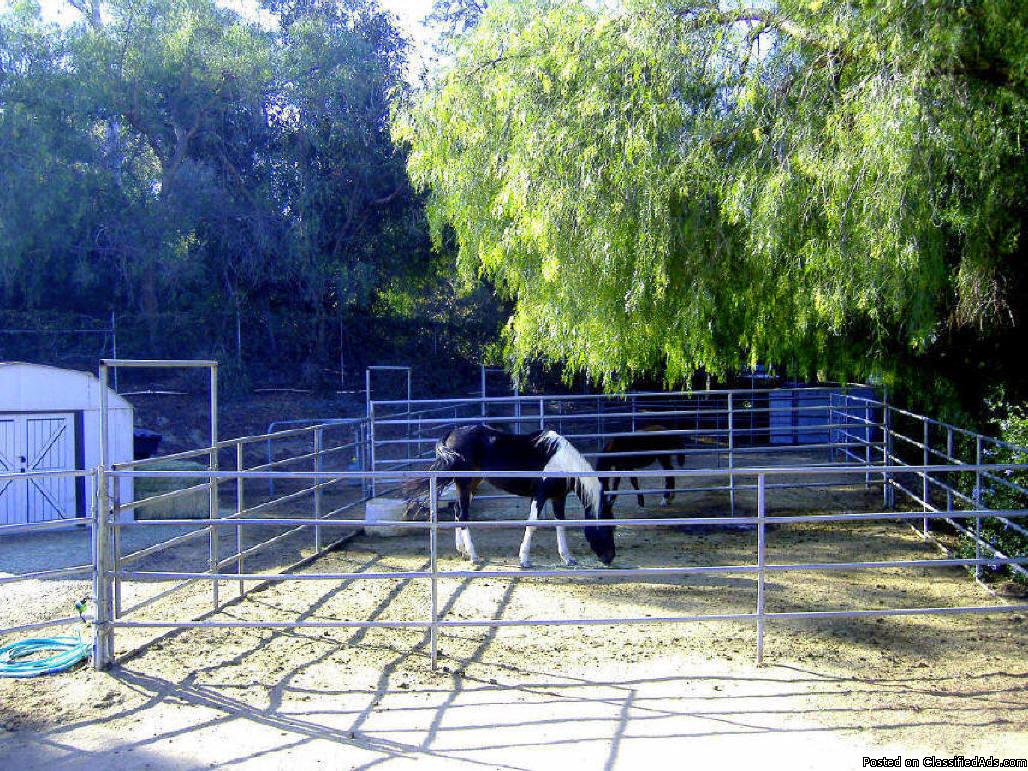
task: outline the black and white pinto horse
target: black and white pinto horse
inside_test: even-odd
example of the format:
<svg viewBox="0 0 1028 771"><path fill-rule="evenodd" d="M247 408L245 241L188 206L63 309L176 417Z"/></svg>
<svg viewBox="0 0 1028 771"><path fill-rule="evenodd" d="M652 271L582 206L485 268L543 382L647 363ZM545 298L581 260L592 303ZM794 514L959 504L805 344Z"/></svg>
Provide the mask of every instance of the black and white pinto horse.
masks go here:
<svg viewBox="0 0 1028 771"><path fill-rule="evenodd" d="M541 431L523 435L511 434L483 424L456 428L441 438L435 446L436 461L430 469L440 471L486 471L480 478L458 478L454 480L458 494L455 510L456 520L462 522L470 521L470 504L474 491L484 479L497 488L511 494L532 499L529 520L538 520L547 501L551 502L555 518L563 521L565 514L565 498L573 490L583 505L586 520L604 518L603 487L596 476L573 477L547 476L545 472L593 472L592 466L567 439L552 431ZM585 526L584 534L593 551L602 562L609 565L615 556L613 527ZM456 549L473 562L479 562L469 527L455 529ZM556 530L559 555L566 566L577 564L568 547L565 528L557 526ZM522 567L529 568L533 527L526 527L518 558ZM408 489L408 512L429 485L427 480L419 480ZM531 478L490 477L489 471L538 471L542 476ZM452 480L440 479L438 485L441 490Z"/></svg>

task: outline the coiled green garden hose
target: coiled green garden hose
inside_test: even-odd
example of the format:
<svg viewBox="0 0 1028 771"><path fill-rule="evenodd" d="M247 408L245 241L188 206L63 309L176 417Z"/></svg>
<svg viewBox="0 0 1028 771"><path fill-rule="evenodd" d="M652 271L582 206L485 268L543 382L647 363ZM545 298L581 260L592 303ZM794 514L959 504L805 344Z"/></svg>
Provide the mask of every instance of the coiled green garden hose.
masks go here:
<svg viewBox="0 0 1028 771"><path fill-rule="evenodd" d="M44 638L30 638L5 645L0 648L0 677L26 678L65 671L89 656L92 648L92 643L79 635L73 636L60 636ZM84 625L88 623L84 615L87 600L83 599L74 605Z"/></svg>
<svg viewBox="0 0 1028 771"><path fill-rule="evenodd" d="M55 673L67 670L90 655L92 646L90 642L84 641L78 636L59 636L46 638L29 638L0 647L0 677L26 678Z"/></svg>

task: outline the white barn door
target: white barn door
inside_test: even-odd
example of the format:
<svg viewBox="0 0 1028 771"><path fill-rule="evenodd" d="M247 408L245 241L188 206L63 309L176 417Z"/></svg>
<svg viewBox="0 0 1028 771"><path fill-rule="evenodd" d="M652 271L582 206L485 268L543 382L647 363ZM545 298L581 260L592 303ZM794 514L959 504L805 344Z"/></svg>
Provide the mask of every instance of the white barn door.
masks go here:
<svg viewBox="0 0 1028 771"><path fill-rule="evenodd" d="M16 415L0 418L0 466L5 471L26 472L39 471L70 470L75 468L75 422L73 413ZM75 479L71 477L41 477L17 481L8 480L0 486L0 521L4 524L21 524L76 517Z"/></svg>
<svg viewBox="0 0 1028 771"><path fill-rule="evenodd" d="M0 422L0 472L19 472L21 467L18 461L18 457L16 437L16 422L15 418L1 417ZM24 484L11 479L1 479L0 484L0 524L17 524L25 521L22 509L17 503L20 489Z"/></svg>

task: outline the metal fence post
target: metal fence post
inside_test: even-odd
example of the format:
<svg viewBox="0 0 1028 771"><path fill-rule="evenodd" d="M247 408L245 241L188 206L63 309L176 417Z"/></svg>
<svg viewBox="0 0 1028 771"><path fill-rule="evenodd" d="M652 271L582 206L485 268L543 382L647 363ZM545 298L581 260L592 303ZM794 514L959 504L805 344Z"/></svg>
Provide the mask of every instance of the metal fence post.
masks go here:
<svg viewBox="0 0 1028 771"><path fill-rule="evenodd" d="M891 465L893 458L892 448L893 444L892 437L890 408L887 399L887 391L883 398L883 466L887 467ZM892 487L892 473L887 471L883 473L883 503L886 510L891 510L894 505L894 491Z"/></svg>
<svg viewBox="0 0 1028 771"><path fill-rule="evenodd" d="M735 486L734 463L734 410L733 393L728 393L728 458L730 510L733 517L735 513Z"/></svg>
<svg viewBox="0 0 1028 771"><path fill-rule="evenodd" d="M835 445L836 435L833 427L832 429L834 412L834 399L835 395L833 391L828 391L829 400L826 409L826 418L825 423L828 427L828 463L831 464L835 461L836 450Z"/></svg>
<svg viewBox="0 0 1028 771"><path fill-rule="evenodd" d="M365 387L366 413L366 417L370 417L371 412L372 392L371 385L372 387L372 377L371 373L372 371L370 367L367 367L365 374Z"/></svg>
<svg viewBox="0 0 1028 771"><path fill-rule="evenodd" d="M94 585L95 623L93 661L94 669L105 670L113 657L113 630L111 623L112 591L109 562L111 551L109 521L110 513L109 482L107 474L109 459L108 367L101 362L100 371L100 463L96 471L96 503L94 541Z"/></svg>
<svg viewBox="0 0 1028 771"><path fill-rule="evenodd" d="M406 406L405 423L406 440L405 449L405 460L408 462L405 467L410 468L410 461L412 457L411 452L412 426L411 421L411 412L412 390L411 372L408 367L407 372Z"/></svg>
<svg viewBox="0 0 1028 771"><path fill-rule="evenodd" d="M865 403L864 412L865 467L868 471L865 471L865 490L870 489L871 475L870 469L872 462L871 441L872 443L871 414L870 406Z"/></svg>
<svg viewBox="0 0 1028 771"><path fill-rule="evenodd" d="M983 456L983 436L979 433L976 437L976 465L980 467L975 472L975 485L973 499L976 510L980 512L984 506L984 497L982 487L982 472L980 468ZM975 566L975 574L976 580L981 581L981 566L980 562L982 558L981 541L981 530L982 518L979 512L975 518L975 557L978 561Z"/></svg>
<svg viewBox="0 0 1028 771"><path fill-rule="evenodd" d="M357 425L354 438L355 442L355 457L359 459L360 469L362 472L369 469L367 439L367 420L366 418ZM369 481L367 476L362 474L360 479L361 491L361 496L367 499L369 490Z"/></svg>
<svg viewBox="0 0 1028 771"><path fill-rule="evenodd" d="M112 359L118 359L117 333L116 324L116 315L114 311L111 311L110 317L112 344ZM113 385L115 392L119 392L118 377L118 369L114 367L113 374Z"/></svg>
<svg viewBox="0 0 1028 771"><path fill-rule="evenodd" d="M107 489L108 481L106 470L102 464L97 467L95 476L96 500L94 543L94 587L95 627L93 649L93 669L102 670L107 668L113 657L113 630L111 626L111 588L109 558L110 553L109 508L110 503Z"/></svg>
<svg viewBox="0 0 1028 771"><path fill-rule="evenodd" d="M538 399L539 417L539 430L542 431L544 430L544 402L543 398Z"/></svg>
<svg viewBox="0 0 1028 771"><path fill-rule="evenodd" d="M314 429L314 453L313 464L315 472L322 472L323 429L319 427ZM322 513L322 479L319 477L315 479L314 490L314 518L320 521ZM321 533L320 526L315 525L314 531L315 541L315 552L321 552Z"/></svg>
<svg viewBox="0 0 1028 771"><path fill-rule="evenodd" d="M929 433L930 425L927 420L923 418L923 466L922 477L923 483L922 487L923 509L927 514L930 508L930 494L929 475L926 467L930 464L930 456L929 447L930 435ZM929 519L926 515L923 519L923 530L922 534L924 538L928 538L929 534Z"/></svg>
<svg viewBox="0 0 1028 771"><path fill-rule="evenodd" d="M486 368L484 364L480 366L480 383L481 391L480 412L482 418L486 417Z"/></svg>
<svg viewBox="0 0 1028 771"><path fill-rule="evenodd" d="M757 604L757 645L756 662L759 667L763 662L764 634L765 581L765 526L766 504L766 482L764 474L759 474L757 481Z"/></svg>
<svg viewBox="0 0 1028 771"><path fill-rule="evenodd" d="M438 650L437 630L438 614L437 567L437 536L438 514L437 487L438 478L433 475L430 479L430 519L431 523L430 534L430 569L431 573L430 584L431 599L430 604L430 651L431 669L435 669L437 664Z"/></svg>
<svg viewBox="0 0 1028 771"><path fill-rule="evenodd" d="M236 515L241 516L245 508L245 480L241 476L236 479ZM237 561L237 573L243 575L242 536L242 525L236 525L235 534ZM236 469L238 473L244 471L244 448L242 442L236 442ZM245 592L245 580L238 580L238 596L242 597Z"/></svg>
<svg viewBox="0 0 1028 771"><path fill-rule="evenodd" d="M217 519L219 514L218 489L218 481L212 475L209 479L209 519L211 520L209 538L209 568L212 573L220 573L219 560L219 537L218 528L213 524L213 520ZM218 471L218 392L217 387L218 373L217 364L210 366L210 434L211 448L209 465L211 471ZM212 583L212 604L215 611L219 609L219 581L215 579Z"/></svg>
<svg viewBox="0 0 1028 771"><path fill-rule="evenodd" d="M515 434L522 434L521 423L522 412L521 407L521 401L520 382L519 377L515 374L512 385L515 398L514 406L515 428Z"/></svg>
<svg viewBox="0 0 1028 771"><path fill-rule="evenodd" d="M946 450L948 464L954 464L953 437L953 429L948 426L947 431ZM950 513L953 509L953 500L952 487L954 480L948 476L947 480L946 501L946 511Z"/></svg>
<svg viewBox="0 0 1028 771"><path fill-rule="evenodd" d="M372 474L369 481L370 487L370 498L376 497L376 480L374 474L376 470L375 441L374 402L368 402L368 441L369 463L369 470Z"/></svg>
<svg viewBox="0 0 1028 771"><path fill-rule="evenodd" d="M121 530L119 524L121 504L120 488L121 484L119 479L115 478L112 484L112 523L111 527L112 568L114 573L113 584L114 596L112 620L120 618L122 605L122 582L119 575L120 569L121 541Z"/></svg>

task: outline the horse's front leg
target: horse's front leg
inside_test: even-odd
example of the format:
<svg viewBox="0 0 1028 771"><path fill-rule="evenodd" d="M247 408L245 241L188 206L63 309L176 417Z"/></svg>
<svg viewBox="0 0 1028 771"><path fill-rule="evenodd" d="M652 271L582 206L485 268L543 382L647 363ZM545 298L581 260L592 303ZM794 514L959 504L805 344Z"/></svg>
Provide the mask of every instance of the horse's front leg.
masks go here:
<svg viewBox="0 0 1028 771"><path fill-rule="evenodd" d="M557 536L558 552L564 564L570 568L578 564L572 555L568 546L566 536L566 527L556 527ZM566 498L559 496L552 498L552 505L555 518L562 521L565 517L565 508Z"/></svg>
<svg viewBox="0 0 1028 771"><path fill-rule="evenodd" d="M470 528L455 528L455 539L457 551L465 556L473 563L478 563L479 559L471 537ZM458 484L458 499L456 513L456 519L460 522L470 522L470 504L472 496L471 484Z"/></svg>
<svg viewBox="0 0 1028 771"><path fill-rule="evenodd" d="M630 477L630 482L632 486L636 491L637 495L638 504L640 508L645 508L645 500L643 495L639 493L640 487L638 479L635 477Z"/></svg>
<svg viewBox="0 0 1028 771"><path fill-rule="evenodd" d="M526 569L531 567L531 562L530 555L532 536L534 531L534 527L526 527L519 553L519 561L520 567ZM528 519L535 522L539 517L540 509L545 506L545 498L540 498L538 495L532 500Z"/></svg>
<svg viewBox="0 0 1028 771"><path fill-rule="evenodd" d="M453 505L454 515L455 520L459 523L465 521L467 517L467 511L464 505L463 485L459 480L455 485L458 495ZM459 555L466 556L463 535L464 528L458 527L454 527L455 543L455 549ZM470 490L467 501L470 503Z"/></svg>
<svg viewBox="0 0 1028 771"><path fill-rule="evenodd" d="M455 538L455 547L458 554L463 555L465 554L465 549L463 537L463 528L454 528Z"/></svg>
<svg viewBox="0 0 1028 771"><path fill-rule="evenodd" d="M665 478L665 492L662 498L662 505L667 506L672 502L675 494L675 477L670 475ZM662 454L659 458L659 463L665 471L672 471L674 467L669 457Z"/></svg>

